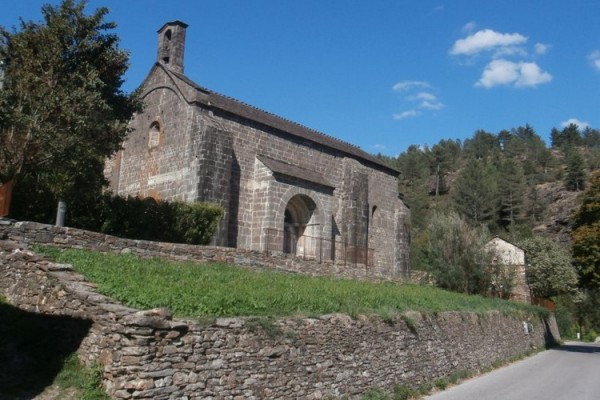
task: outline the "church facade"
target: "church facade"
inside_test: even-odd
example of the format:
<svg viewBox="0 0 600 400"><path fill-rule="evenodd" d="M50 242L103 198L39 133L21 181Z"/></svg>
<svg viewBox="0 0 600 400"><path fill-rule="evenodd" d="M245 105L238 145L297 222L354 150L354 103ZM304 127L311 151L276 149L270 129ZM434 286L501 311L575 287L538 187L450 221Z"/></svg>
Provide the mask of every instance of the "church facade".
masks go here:
<svg viewBox="0 0 600 400"><path fill-rule="evenodd" d="M158 59L140 88L145 110L134 116L130 126L132 130L122 149L108 164L107 171L113 193L167 200L216 202L226 210L213 244L259 251L276 251L321 261L360 263L374 267L378 276L393 277L409 272L409 233L410 213L397 192L397 171L357 147L197 85L183 74L186 24L175 21L165 24L158 32Z"/></svg>

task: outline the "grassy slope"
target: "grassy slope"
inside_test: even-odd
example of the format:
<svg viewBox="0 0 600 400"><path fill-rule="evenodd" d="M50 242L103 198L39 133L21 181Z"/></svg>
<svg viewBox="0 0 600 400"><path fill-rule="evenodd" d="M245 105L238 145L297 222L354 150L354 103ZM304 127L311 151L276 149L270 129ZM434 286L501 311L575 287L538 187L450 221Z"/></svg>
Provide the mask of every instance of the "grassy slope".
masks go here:
<svg viewBox="0 0 600 400"><path fill-rule="evenodd" d="M60 250L48 248L39 249L57 262L72 264L76 270L97 284L100 292L132 307L143 309L167 306L175 315L185 317L248 316L281 316L300 315L313 316L331 313L344 313L354 316L361 314L377 314L387 317L407 311L437 312L446 311L469 311L482 312L492 310L507 312L523 310L542 312L539 308L498 299L458 294L427 286L390 283L373 283L272 272L261 272L220 264L203 264L172 262L156 259L149 260L130 255L104 254L81 250Z"/></svg>

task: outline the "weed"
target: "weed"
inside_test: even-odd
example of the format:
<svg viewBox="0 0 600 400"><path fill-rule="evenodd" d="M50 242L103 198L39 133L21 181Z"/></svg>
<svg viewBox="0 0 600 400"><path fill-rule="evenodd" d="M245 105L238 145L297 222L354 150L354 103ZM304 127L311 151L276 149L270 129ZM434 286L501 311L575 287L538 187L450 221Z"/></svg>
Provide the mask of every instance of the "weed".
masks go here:
<svg viewBox="0 0 600 400"><path fill-rule="evenodd" d="M417 333L416 324L415 320L410 317L406 315L402 315L401 317L402 319L405 323L407 327L412 333L416 335Z"/></svg>
<svg viewBox="0 0 600 400"><path fill-rule="evenodd" d="M448 380L450 384L455 384L463 380L468 379L471 375L470 371L465 370L461 370L453 373L448 377Z"/></svg>
<svg viewBox="0 0 600 400"><path fill-rule="evenodd" d="M273 319L269 318L261 317L263 318L252 318L246 321L245 325L250 332L256 333L260 331L264 332L269 338L273 338L281 336L283 333L282 329L274 323Z"/></svg>
<svg viewBox="0 0 600 400"><path fill-rule="evenodd" d="M412 398L417 397L419 394L416 390L409 386L403 385L396 385L393 390L393 395L392 399L395 400L408 400Z"/></svg>
<svg viewBox="0 0 600 400"><path fill-rule="evenodd" d="M81 365L77 357L76 353L73 353L65 359L62 369L55 379L54 383L64 389L69 388L76 388L80 393L81 400L106 400L110 399L101 386L102 371L100 366L96 365L88 367Z"/></svg>
<svg viewBox="0 0 600 400"><path fill-rule="evenodd" d="M384 392L380 389L370 389L365 392L361 398L361 400L386 400L386 397Z"/></svg>
<svg viewBox="0 0 600 400"><path fill-rule="evenodd" d="M441 390L445 390L447 388L448 384L448 380L447 380L443 378L439 378L434 381L434 385L437 389Z"/></svg>

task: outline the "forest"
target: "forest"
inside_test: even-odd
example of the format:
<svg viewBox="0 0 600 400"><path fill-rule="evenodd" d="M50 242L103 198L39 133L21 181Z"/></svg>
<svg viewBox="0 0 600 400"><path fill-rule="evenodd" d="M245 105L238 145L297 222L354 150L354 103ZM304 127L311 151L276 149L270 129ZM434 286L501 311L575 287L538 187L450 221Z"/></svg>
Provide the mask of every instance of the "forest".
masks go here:
<svg viewBox="0 0 600 400"><path fill-rule="evenodd" d="M411 269L429 272L436 284L451 290L484 294L489 293L490 284L495 278L487 266L484 244L492 237L498 236L526 250L528 257L528 279L535 296L554 299L559 323L566 336L574 336L576 330L588 330L594 336L600 327L600 283L600 131L587 127L581 129L573 123L561 129L552 128L549 146L530 124L494 133L479 130L463 142L444 138L432 146L412 145L396 157L376 155L399 172L399 192L411 211Z"/></svg>

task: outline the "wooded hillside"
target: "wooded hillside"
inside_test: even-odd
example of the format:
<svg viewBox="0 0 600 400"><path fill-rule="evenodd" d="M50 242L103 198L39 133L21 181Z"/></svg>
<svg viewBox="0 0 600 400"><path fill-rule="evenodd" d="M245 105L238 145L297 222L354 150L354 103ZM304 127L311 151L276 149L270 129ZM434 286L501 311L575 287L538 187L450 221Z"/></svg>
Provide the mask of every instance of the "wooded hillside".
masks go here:
<svg viewBox="0 0 600 400"><path fill-rule="evenodd" d="M565 246L569 245L573 214L579 206L578 196L587 187L590 173L600 168L600 131L590 128L581 129L572 124L560 130L555 128L550 132L551 146L547 145L531 126L527 125L494 133L478 130L466 141L443 139L431 147L412 145L397 157L378 156L400 171L399 189L412 213L412 239L417 245L433 213L455 211L473 225L483 224L494 234L513 242L517 242L536 233L553 238ZM420 268L416 258L413 267Z"/></svg>

